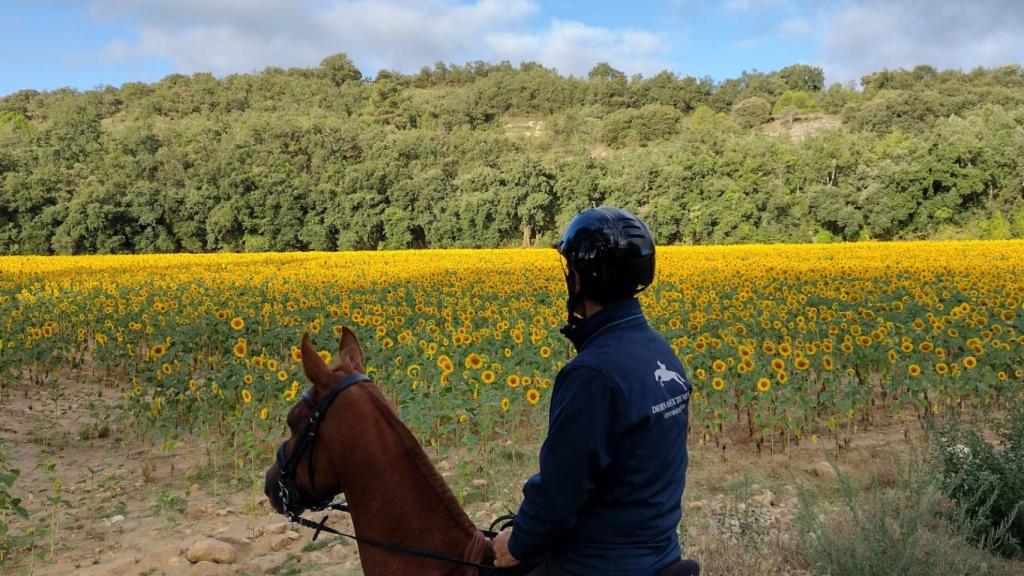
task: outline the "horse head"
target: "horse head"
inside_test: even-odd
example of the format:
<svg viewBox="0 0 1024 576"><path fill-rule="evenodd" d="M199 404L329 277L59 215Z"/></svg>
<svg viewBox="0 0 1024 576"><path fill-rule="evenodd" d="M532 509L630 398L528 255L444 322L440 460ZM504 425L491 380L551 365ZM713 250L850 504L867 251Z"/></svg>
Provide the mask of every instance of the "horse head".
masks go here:
<svg viewBox="0 0 1024 576"><path fill-rule="evenodd" d="M277 459L265 474L265 492L273 508L279 512L300 514L306 509L319 507L323 502L328 502L343 491L340 475L336 467L330 466L330 459L320 458L323 465L314 470L313 466L318 448L315 442L316 430L312 430L314 436L310 436L310 428L319 426L325 414L316 414L318 410L326 411L325 400L346 378L361 375L364 369L364 358L362 349L354 333L343 327L337 356L327 365L312 344L307 333L302 336L301 349L303 372L313 386L303 394L303 401L297 403L288 413L287 420L290 436L279 448ZM283 478L284 467L290 468ZM314 424L314 415L319 421Z"/></svg>
<svg viewBox="0 0 1024 576"><path fill-rule="evenodd" d="M357 337L349 330L343 328L337 356L328 364L320 357L307 335L303 335L301 353L304 374L312 385L288 414L289 437L280 445L276 460L265 474L265 492L274 510L294 517L306 510L323 508L344 491L357 536L366 539L432 551L450 558L459 558L472 563L490 563L494 557L488 540L475 528L417 440L375 384L363 375L365 362ZM466 576L477 573L473 567L401 554L359 542L360 561L366 576L413 574L425 576Z"/></svg>

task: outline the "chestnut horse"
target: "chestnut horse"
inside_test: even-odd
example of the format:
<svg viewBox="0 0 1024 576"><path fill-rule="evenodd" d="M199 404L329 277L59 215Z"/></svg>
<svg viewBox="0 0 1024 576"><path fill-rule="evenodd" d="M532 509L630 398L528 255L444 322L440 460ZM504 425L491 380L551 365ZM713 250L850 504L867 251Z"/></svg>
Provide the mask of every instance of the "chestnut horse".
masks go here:
<svg viewBox="0 0 1024 576"><path fill-rule="evenodd" d="M292 436L280 448L278 461L266 472L265 491L273 508L281 513L300 512L311 507L320 507L344 491L356 533L361 538L423 550L475 564L492 565L493 554L490 542L472 523L409 429L403 424L376 385L361 376L364 370L364 355L355 335L346 328L342 333L338 354L328 367L304 333L301 348L303 370L313 387L304 394L309 398L294 405L286 420ZM479 574L478 568L435 559L408 555L360 542L358 546L363 572L368 576L401 575L446 576ZM307 434L310 419L332 394L336 394L319 423L316 440L296 450ZM286 478L301 496L283 496L280 484L284 462L301 451Z"/></svg>
<svg viewBox="0 0 1024 576"><path fill-rule="evenodd" d="M327 366L304 333L301 346L303 372L313 385L287 415L290 436L279 448L276 462L265 473L265 492L275 511L295 516L309 509L322 509L344 491L359 543L357 547L365 576L476 576L480 574L523 574L532 567L523 565L509 570L490 569L494 559L490 541L474 526L415 438L379 390L364 374L364 356L357 338L349 329L343 328L337 357ZM699 564L684 560L663 570L658 576L699 576ZM409 550L425 552L434 558L414 555Z"/></svg>

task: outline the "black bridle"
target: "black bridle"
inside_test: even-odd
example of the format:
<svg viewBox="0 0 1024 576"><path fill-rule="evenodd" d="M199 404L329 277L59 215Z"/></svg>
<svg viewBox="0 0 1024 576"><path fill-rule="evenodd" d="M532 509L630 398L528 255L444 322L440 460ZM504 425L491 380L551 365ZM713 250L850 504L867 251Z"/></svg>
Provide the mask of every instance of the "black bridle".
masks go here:
<svg viewBox="0 0 1024 576"><path fill-rule="evenodd" d="M371 381L366 375L361 373L354 373L344 378L332 388L319 405L313 399L309 389L303 393L302 400L311 408L311 415L305 429L297 438L290 455L285 452L287 441L281 443L277 450L276 459L280 472L278 484L278 496L285 514L293 518L298 516L305 510L320 511L328 507L335 496L321 497L317 495L314 471L314 445L320 425L327 411L336 398L347 389L358 382ZM306 451L309 451L308 472L311 489L308 493L297 485L295 474L298 465Z"/></svg>
<svg viewBox="0 0 1024 576"><path fill-rule="evenodd" d="M305 429L297 438L291 454L286 454L287 441L281 443L277 450L276 459L280 472L278 483L278 496L283 512L291 521L315 530L313 537L314 542L322 531L351 539L357 542L399 553L477 568L488 574L494 573L497 569L491 566L437 553L432 551L383 542L340 531L326 526L327 516L316 522L303 517L302 512L306 510L317 511L328 509L349 512L348 506L345 502L333 503L334 495L321 497L317 494L314 471L314 446L319 427L332 403L343 392L356 383L372 381L364 373L354 373L344 378L332 388L319 405L313 399L309 389L303 393L302 399L310 408L312 413ZM295 474L302 457L309 450L308 472L310 492L297 485ZM510 514L497 518L488 530L480 530L485 537L493 539L499 531L511 525L514 516Z"/></svg>

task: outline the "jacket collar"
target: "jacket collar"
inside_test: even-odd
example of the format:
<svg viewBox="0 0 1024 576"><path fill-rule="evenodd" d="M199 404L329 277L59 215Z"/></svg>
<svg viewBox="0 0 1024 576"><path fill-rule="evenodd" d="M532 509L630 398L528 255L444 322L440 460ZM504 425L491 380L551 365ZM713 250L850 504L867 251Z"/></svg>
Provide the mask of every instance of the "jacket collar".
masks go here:
<svg viewBox="0 0 1024 576"><path fill-rule="evenodd" d="M579 353L589 340L598 333L609 327L637 318L643 318L643 313L638 299L633 298L608 304L594 315L584 319L575 325L566 325L561 329L561 333L572 342Z"/></svg>

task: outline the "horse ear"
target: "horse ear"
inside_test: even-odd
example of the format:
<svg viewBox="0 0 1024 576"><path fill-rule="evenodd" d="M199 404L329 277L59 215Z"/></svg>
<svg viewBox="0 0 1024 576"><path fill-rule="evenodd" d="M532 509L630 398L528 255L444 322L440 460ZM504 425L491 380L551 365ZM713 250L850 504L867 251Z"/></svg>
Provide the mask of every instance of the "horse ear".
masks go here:
<svg viewBox="0 0 1024 576"><path fill-rule="evenodd" d="M329 385L332 373L326 365L312 344L307 333L303 333L301 348L302 363L303 371L307 378L316 386L321 387Z"/></svg>
<svg viewBox="0 0 1024 576"><path fill-rule="evenodd" d="M346 327L342 327L342 334L339 345L339 354L343 364L348 364L354 372L362 372L365 365L363 351L356 335Z"/></svg>

